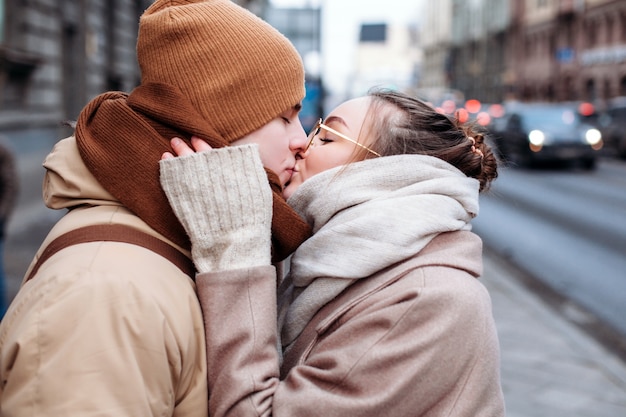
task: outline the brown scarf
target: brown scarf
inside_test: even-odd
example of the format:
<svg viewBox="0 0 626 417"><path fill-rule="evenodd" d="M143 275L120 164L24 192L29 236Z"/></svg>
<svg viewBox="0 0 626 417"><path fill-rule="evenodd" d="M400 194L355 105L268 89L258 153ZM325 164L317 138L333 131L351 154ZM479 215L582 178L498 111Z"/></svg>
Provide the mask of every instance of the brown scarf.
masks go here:
<svg viewBox="0 0 626 417"><path fill-rule="evenodd" d="M182 226L175 216L160 185L159 176L159 161L163 152L172 150L168 141L175 136L188 141L192 135L204 138L214 149L229 145L211 125L210 121L204 120L176 88L163 84L144 84L137 88L129 95L119 92L110 92L99 95L86 105L77 119L76 136L79 152L89 170L107 191L154 229L183 248L190 249L190 242ZM278 262L283 260L311 235L311 228L286 203L282 196L282 187L276 174L266 168L273 193L273 212L272 227L273 261Z"/></svg>

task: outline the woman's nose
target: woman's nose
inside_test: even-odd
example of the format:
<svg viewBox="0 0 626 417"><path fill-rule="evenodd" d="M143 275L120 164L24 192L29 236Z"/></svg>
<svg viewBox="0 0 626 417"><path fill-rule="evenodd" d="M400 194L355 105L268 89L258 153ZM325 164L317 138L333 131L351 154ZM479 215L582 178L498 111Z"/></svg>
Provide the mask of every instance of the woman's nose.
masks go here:
<svg viewBox="0 0 626 417"><path fill-rule="evenodd" d="M298 150L296 154L295 153L296 160L306 159L308 156L310 152L310 147L307 149L304 148L304 147L299 150Z"/></svg>

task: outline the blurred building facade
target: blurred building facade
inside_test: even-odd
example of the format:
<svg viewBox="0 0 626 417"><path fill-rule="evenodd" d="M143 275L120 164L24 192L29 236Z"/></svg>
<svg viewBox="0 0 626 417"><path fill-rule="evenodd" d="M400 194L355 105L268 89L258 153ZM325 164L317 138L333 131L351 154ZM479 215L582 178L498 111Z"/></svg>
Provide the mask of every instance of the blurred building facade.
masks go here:
<svg viewBox="0 0 626 417"><path fill-rule="evenodd" d="M306 77L305 83L306 89L306 96L302 104L302 110L300 114L300 119L306 131L312 128L319 118L323 116L323 104L325 97L325 92L321 72L321 9L316 7L281 8L266 4L260 16L282 33L292 42L303 59Z"/></svg>
<svg viewBox="0 0 626 417"><path fill-rule="evenodd" d="M451 79L450 66L450 59L452 43L452 0L439 0L435 2L429 2L426 6L421 30L420 43L423 52L423 56L421 72L422 75L419 84L421 88L442 89L449 88Z"/></svg>
<svg viewBox="0 0 626 417"><path fill-rule="evenodd" d="M589 100L599 104L613 97L626 95L626 0L442 0L426 3L424 31L424 62L421 88L434 87L460 90L467 98L476 98L484 102L498 102L511 98L527 101L556 101Z"/></svg>
<svg viewBox="0 0 626 417"><path fill-rule="evenodd" d="M350 78L349 97L365 95L371 87L390 88L409 92L418 83L420 65L422 56L419 39L419 32L417 26L411 25L392 24L384 22L361 23L359 37L359 42L356 50L354 75Z"/></svg>
<svg viewBox="0 0 626 417"><path fill-rule="evenodd" d="M70 133L72 129L63 125L63 121L75 120L83 106L96 95L108 90L131 91L140 81L140 74L136 58L136 43L139 17L154 0L0 0L0 137L15 148L26 148L36 146L40 143L50 144ZM268 0L236 0L235 2L261 16L268 4Z"/></svg>
<svg viewBox="0 0 626 417"><path fill-rule="evenodd" d="M135 48L139 17L151 0L0 0L0 133L18 143L25 137L56 138L63 134L61 124L65 120L75 120L81 108L94 96L106 90L130 90L139 82L139 72L135 56Z"/></svg>

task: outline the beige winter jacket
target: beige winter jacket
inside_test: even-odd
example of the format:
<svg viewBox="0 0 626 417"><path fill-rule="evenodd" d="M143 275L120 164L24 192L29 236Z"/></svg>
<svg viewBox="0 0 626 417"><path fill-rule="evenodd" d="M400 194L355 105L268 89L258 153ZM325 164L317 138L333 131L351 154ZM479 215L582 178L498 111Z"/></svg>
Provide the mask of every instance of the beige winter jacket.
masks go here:
<svg viewBox="0 0 626 417"><path fill-rule="evenodd" d="M500 417L505 413L499 373L499 347L488 293L477 278L482 272L480 238L467 230L440 234L416 256L351 286L317 313L286 355L279 371L276 344L276 301L274 268L269 266L214 273L200 274L197 278L198 292L207 321L207 335L210 399L210 413L212 417L233 416L342 416Z"/></svg>
<svg viewBox="0 0 626 417"><path fill-rule="evenodd" d="M124 243L96 242L72 246L59 252L46 262L32 280L22 285L0 326L0 416L206 416L208 393L203 320L193 281L165 258L142 247ZM45 162L44 198L48 207L71 209L51 231L38 253L53 239L67 231L90 224L127 224L165 240L142 221L123 207L99 185L82 164L73 137L58 143Z"/></svg>

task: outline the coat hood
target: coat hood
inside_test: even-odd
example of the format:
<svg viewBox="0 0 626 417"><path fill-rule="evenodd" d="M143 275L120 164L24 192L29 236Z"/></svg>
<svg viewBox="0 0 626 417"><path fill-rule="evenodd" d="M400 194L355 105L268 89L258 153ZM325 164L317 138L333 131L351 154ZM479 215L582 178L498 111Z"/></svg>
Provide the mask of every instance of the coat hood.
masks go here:
<svg viewBox="0 0 626 417"><path fill-rule="evenodd" d="M58 142L44 161L43 166L46 170L43 183L43 198L47 207L53 209L69 209L82 205L113 205L121 206L120 202L104 189L86 167L79 153L74 135Z"/></svg>

